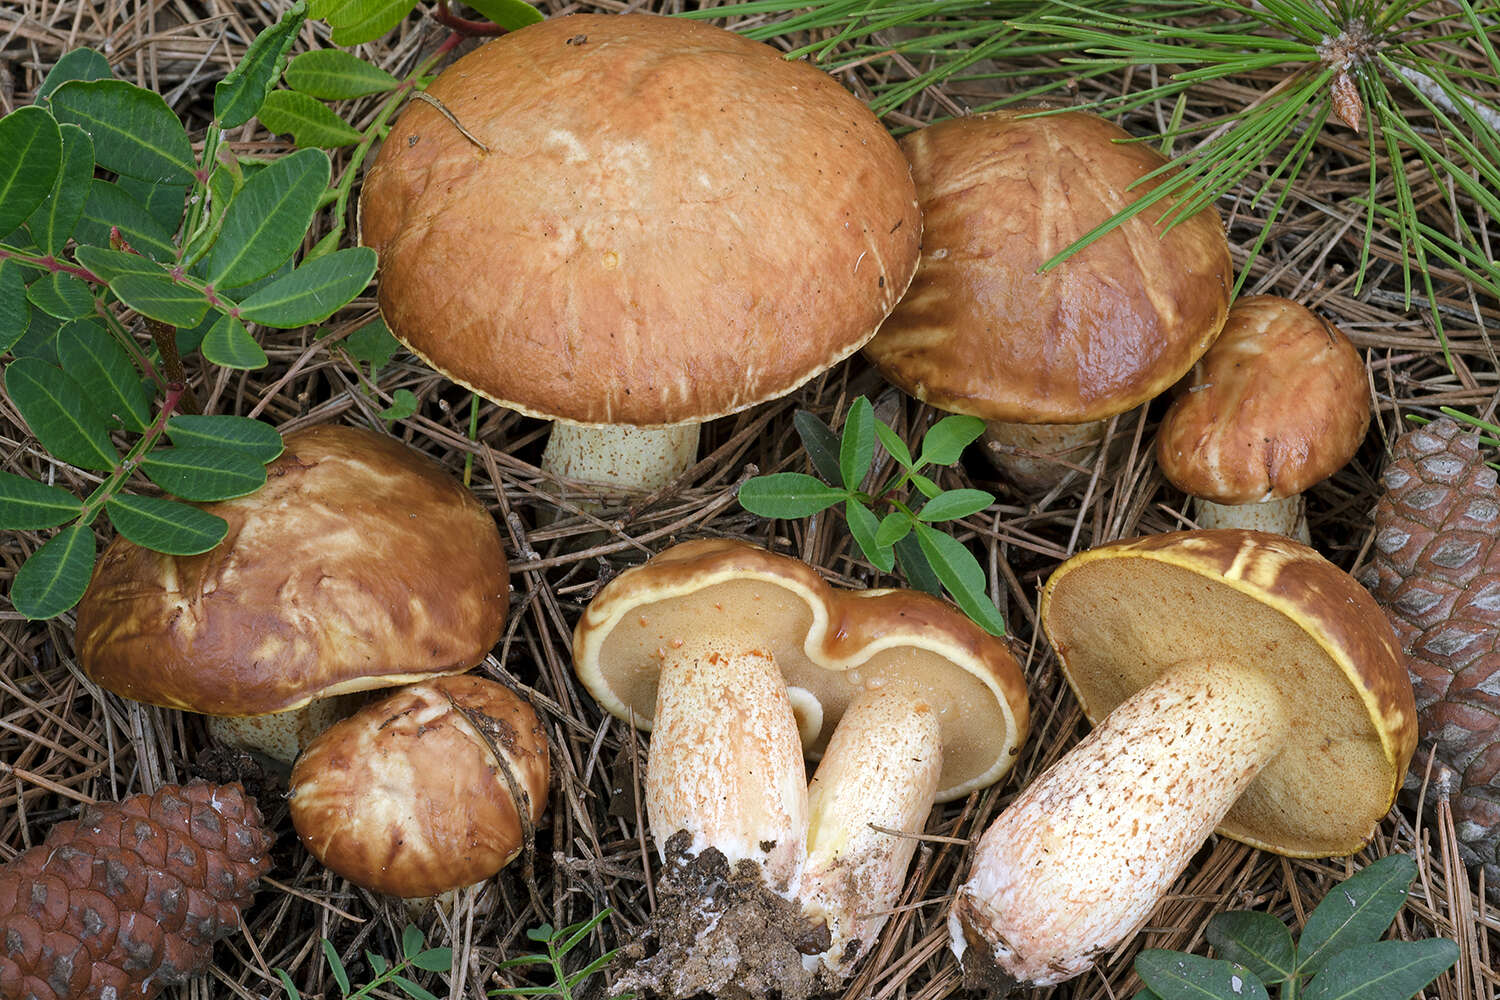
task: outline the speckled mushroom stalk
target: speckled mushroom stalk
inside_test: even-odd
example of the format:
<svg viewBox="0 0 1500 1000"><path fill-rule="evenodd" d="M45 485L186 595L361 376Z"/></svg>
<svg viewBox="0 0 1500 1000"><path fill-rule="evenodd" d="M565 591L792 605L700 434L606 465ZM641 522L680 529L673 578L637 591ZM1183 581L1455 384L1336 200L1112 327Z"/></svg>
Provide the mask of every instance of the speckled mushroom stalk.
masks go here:
<svg viewBox="0 0 1500 1000"><path fill-rule="evenodd" d="M972 946L1007 980L1041 986L1071 979L1142 926L1159 900L1263 766L1278 753L1290 721L1275 686L1257 673L1208 664L1188 664L1171 670L1115 709L1080 745L1025 789L980 838L971 872L949 917L953 950L967 966L977 963L965 953Z"/></svg>
<svg viewBox="0 0 1500 1000"><path fill-rule="evenodd" d="M653 491L667 485L693 465L696 459L701 425L696 422L660 427L640 427L628 425L582 425L559 420L554 422L541 462L541 469L562 478L627 490Z"/></svg>
<svg viewBox="0 0 1500 1000"><path fill-rule="evenodd" d="M1310 530L1306 520L1306 499L1301 493L1288 497L1271 497L1260 501L1238 504L1222 504L1201 498L1194 498L1194 517L1199 527L1206 530L1221 529L1239 529L1272 532L1294 538L1304 544L1310 544Z"/></svg>

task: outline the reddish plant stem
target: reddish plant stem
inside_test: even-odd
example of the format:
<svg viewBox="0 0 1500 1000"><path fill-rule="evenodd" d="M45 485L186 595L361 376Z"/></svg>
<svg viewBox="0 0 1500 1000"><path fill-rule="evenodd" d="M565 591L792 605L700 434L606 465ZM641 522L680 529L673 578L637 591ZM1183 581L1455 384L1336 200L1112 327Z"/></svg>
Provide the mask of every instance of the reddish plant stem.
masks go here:
<svg viewBox="0 0 1500 1000"><path fill-rule="evenodd" d="M147 323L162 359L168 384L167 393L171 405L164 403L164 412L168 412L179 402L173 394L174 390L181 398L181 410L186 413L197 414L201 409L187 381L186 376L175 341L176 329L168 324L148 318Z"/></svg>
<svg viewBox="0 0 1500 1000"><path fill-rule="evenodd" d="M432 16L435 21L463 35L472 36L494 36L506 33L508 29L492 23L468 20L451 12L447 0L438 0L437 8Z"/></svg>

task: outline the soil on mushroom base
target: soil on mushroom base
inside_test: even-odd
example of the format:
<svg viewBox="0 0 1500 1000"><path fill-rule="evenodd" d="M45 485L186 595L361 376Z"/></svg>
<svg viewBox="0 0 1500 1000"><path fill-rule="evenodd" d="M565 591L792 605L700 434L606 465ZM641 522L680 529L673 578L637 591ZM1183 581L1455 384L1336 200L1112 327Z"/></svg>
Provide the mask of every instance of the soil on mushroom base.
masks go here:
<svg viewBox="0 0 1500 1000"><path fill-rule="evenodd" d="M731 867L722 852L712 847L690 856L691 836L680 830L667 841L665 865L657 889L657 907L647 939L657 947L649 956L649 944L642 941L622 948L616 960L622 971L616 990L639 990L680 1000L707 992L720 1000L758 1000L769 997L803 1000L837 986L822 971L812 972L804 967L803 955L816 955L829 946L827 926L811 924L794 902L776 894L762 879L761 869L748 859Z"/></svg>

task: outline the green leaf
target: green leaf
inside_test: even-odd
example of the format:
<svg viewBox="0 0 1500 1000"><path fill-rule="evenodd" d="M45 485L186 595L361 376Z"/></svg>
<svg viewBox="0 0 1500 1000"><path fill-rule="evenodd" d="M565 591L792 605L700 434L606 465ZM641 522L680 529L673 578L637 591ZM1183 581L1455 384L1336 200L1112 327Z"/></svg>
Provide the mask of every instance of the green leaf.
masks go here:
<svg viewBox="0 0 1500 1000"><path fill-rule="evenodd" d="M830 483L839 482L841 478L839 462L840 443L838 437L821 418L807 411L797 409L793 416L794 426L815 470Z"/></svg>
<svg viewBox="0 0 1500 1000"><path fill-rule="evenodd" d="M285 67L287 55L306 17L306 3L298 1L283 13L278 22L260 33L253 41L240 61L214 88L214 116L221 128L237 128L254 117Z"/></svg>
<svg viewBox="0 0 1500 1000"><path fill-rule="evenodd" d="M204 446L154 448L141 460L140 467L147 477L168 492L180 498L195 501L214 501L243 496L265 485L267 474L264 464L244 452Z"/></svg>
<svg viewBox="0 0 1500 1000"><path fill-rule="evenodd" d="M983 433L985 425L982 419L966 415L951 415L940 420L929 429L923 440L918 464L929 463L946 466L956 463L965 448Z"/></svg>
<svg viewBox="0 0 1500 1000"><path fill-rule="evenodd" d="M118 228L121 236L133 249L158 261L172 261L177 254L172 232L152 214L148 208L121 185L95 178L91 186L83 217L74 234L79 242L104 247L111 245L111 227Z"/></svg>
<svg viewBox="0 0 1500 1000"><path fill-rule="evenodd" d="M391 980L404 992L414 1000L439 1000L434 994L407 978L396 974Z"/></svg>
<svg viewBox="0 0 1500 1000"><path fill-rule="evenodd" d="M894 431L890 426L883 421L877 419L875 423L875 433L878 439L887 452L904 468L911 469L913 462L910 452L906 444Z"/></svg>
<svg viewBox="0 0 1500 1000"><path fill-rule="evenodd" d="M75 248L74 255L80 263L96 276L107 282L122 274L132 273L167 277L163 267L151 258L135 253L107 249L89 245L80 245Z"/></svg>
<svg viewBox="0 0 1500 1000"><path fill-rule="evenodd" d="M827 485L817 478L801 473L777 473L750 478L743 483L738 492L739 503L747 510L764 518L799 518L817 513L847 499L846 491Z"/></svg>
<svg viewBox="0 0 1500 1000"><path fill-rule="evenodd" d="M381 419L388 421L394 421L408 418L418 410L418 400L414 393L407 389L396 389L393 395L392 404L379 412Z"/></svg>
<svg viewBox="0 0 1500 1000"><path fill-rule="evenodd" d="M60 365L78 384L86 396L105 414L118 420L126 430L144 432L151 422L151 396L144 384L134 362L126 351L96 320L78 320L67 324L58 334L58 349Z"/></svg>
<svg viewBox="0 0 1500 1000"><path fill-rule="evenodd" d="M108 170L157 183L192 184L195 164L191 144L182 124L160 95L118 79L87 81L70 81L53 93L50 104L58 120L78 124L92 137L97 162Z"/></svg>
<svg viewBox="0 0 1500 1000"><path fill-rule="evenodd" d="M94 49L84 47L71 50L62 56L49 71L37 91L36 100L40 104L59 87L68 82L75 80L88 81L112 78L112 70L106 57Z"/></svg>
<svg viewBox="0 0 1500 1000"><path fill-rule="evenodd" d="M204 447L237 450L262 464L271 462L283 452L284 446L279 432L270 425L255 419L230 415L198 415L178 414L168 420L166 431L173 443L180 447Z"/></svg>
<svg viewBox="0 0 1500 1000"><path fill-rule="evenodd" d="M189 186L158 184L122 175L116 179L116 185L128 194L170 235L176 232L182 221Z"/></svg>
<svg viewBox="0 0 1500 1000"><path fill-rule="evenodd" d="M344 339L343 347L354 361L368 363L374 372L387 365L402 346L391 333L383 320L377 319L355 330Z"/></svg>
<svg viewBox="0 0 1500 1000"><path fill-rule="evenodd" d="M839 457L841 481L848 490L858 490L869 470L874 455L875 441L873 406L865 396L859 396L853 401L845 418L840 446Z"/></svg>
<svg viewBox="0 0 1500 1000"><path fill-rule="evenodd" d="M288 86L312 97L325 100L351 99L392 90L399 86L399 80L393 75L350 53L340 49L324 49L302 53L292 59L285 72L285 79Z"/></svg>
<svg viewBox="0 0 1500 1000"><path fill-rule="evenodd" d="M166 554L183 556L199 554L211 550L221 542L227 533L228 523L222 518L190 505L167 499L128 495L116 495L105 503L105 509L113 525L120 534L141 547Z"/></svg>
<svg viewBox="0 0 1500 1000"><path fill-rule="evenodd" d="M1251 911L1233 911L1214 915L1207 926L1206 937L1220 958L1243 965L1251 970L1263 983L1272 984L1284 982L1292 978L1296 969L1296 949L1289 929L1279 920L1267 913Z"/></svg>
<svg viewBox="0 0 1500 1000"><path fill-rule="evenodd" d="M95 558L95 542L92 530L86 525L77 524L63 529L38 549L17 571L13 580L10 598L17 610L30 621L53 618L77 604L87 588Z"/></svg>
<svg viewBox="0 0 1500 1000"><path fill-rule="evenodd" d="M366 960L377 977L384 975L389 966L387 960L382 956L367 950L365 953Z"/></svg>
<svg viewBox="0 0 1500 1000"><path fill-rule="evenodd" d="M211 362L226 368L249 370L265 367L268 363L268 357L242 322L226 313L220 316L212 325L202 340L200 347L204 357Z"/></svg>
<svg viewBox="0 0 1500 1000"><path fill-rule="evenodd" d="M930 499L936 498L944 492L940 486L929 478L918 473L912 473L909 478L912 484L925 496Z"/></svg>
<svg viewBox="0 0 1500 1000"><path fill-rule="evenodd" d="M0 259L0 352L10 350L26 333L30 322L31 312L25 280L26 274L21 265L13 260Z"/></svg>
<svg viewBox="0 0 1500 1000"><path fill-rule="evenodd" d="M1135 958L1134 968L1147 987L1164 1000L1270 1000L1265 986L1245 967L1225 961L1160 949L1146 949Z"/></svg>
<svg viewBox="0 0 1500 1000"><path fill-rule="evenodd" d="M930 500L919 510L918 516L921 521L930 523L967 517L983 510L996 500L993 495L977 489L958 489L944 492Z"/></svg>
<svg viewBox="0 0 1500 1000"><path fill-rule="evenodd" d="M893 546L908 535L912 530L914 523L913 519L903 511L897 510L886 515L881 521L875 535L876 545L883 547Z"/></svg>
<svg viewBox="0 0 1500 1000"><path fill-rule="evenodd" d="M894 549L901 572L911 587L937 597L942 597L944 593L942 583L932 570L915 534L909 533L894 543Z"/></svg>
<svg viewBox="0 0 1500 1000"><path fill-rule="evenodd" d="M402 957L409 960L422 950L424 943L422 932L413 924L408 923L403 929L402 938Z"/></svg>
<svg viewBox="0 0 1500 1000"><path fill-rule="evenodd" d="M55 527L79 515L83 509L83 503L66 489L37 482L29 478L0 470L0 528L11 530L37 530Z"/></svg>
<svg viewBox="0 0 1500 1000"><path fill-rule="evenodd" d="M192 327L201 321L208 312L209 304L203 292L188 285L173 280L165 274L157 275L126 273L111 280L109 287L123 303L145 316L176 327Z"/></svg>
<svg viewBox="0 0 1500 1000"><path fill-rule="evenodd" d="M278 90L269 94L259 112L259 120L264 127L274 133L290 134L298 147L335 148L353 144L362 140L363 134L351 127L329 108L308 95L294 91Z"/></svg>
<svg viewBox="0 0 1500 1000"><path fill-rule="evenodd" d="M95 302L92 290L86 282L70 274L58 271L43 275L29 286L27 296L30 303L42 312L62 320L70 320L95 315Z"/></svg>
<svg viewBox="0 0 1500 1000"><path fill-rule="evenodd" d="M0 119L0 235L7 234L22 224L51 193L62 165L63 149L58 122L44 109L34 106L23 106Z"/></svg>
<svg viewBox="0 0 1500 1000"><path fill-rule="evenodd" d="M467 4L484 17L494 23L509 30L515 30L543 20L543 15L534 7L520 0L466 0Z"/></svg>
<svg viewBox="0 0 1500 1000"><path fill-rule="evenodd" d="M242 286L265 276L291 258L303 241L317 211L320 199L328 186L332 170L327 155L316 149L304 149L279 159L247 180L226 210L219 236L206 262L207 281L221 289Z"/></svg>
<svg viewBox="0 0 1500 1000"><path fill-rule="evenodd" d="M876 537L880 526L879 520L875 514L857 500L850 498L845 503L845 513L852 537L870 563L885 572L890 572L894 567L895 558L893 548L879 544Z"/></svg>
<svg viewBox="0 0 1500 1000"><path fill-rule="evenodd" d="M57 364L56 337L63 323L56 318L38 310L31 313L30 321L23 335L10 349L17 358L26 357L36 358L52 364Z"/></svg>
<svg viewBox="0 0 1500 1000"><path fill-rule="evenodd" d="M422 952L411 959L412 966L425 971L440 972L446 973L452 969L452 949L448 947L441 947L427 950Z"/></svg>
<svg viewBox="0 0 1500 1000"><path fill-rule="evenodd" d="M1302 1000L1409 1000L1457 961L1459 950L1455 942L1444 939L1427 939L1416 941L1387 940L1357 945L1332 956L1301 993Z"/></svg>
<svg viewBox="0 0 1500 1000"><path fill-rule="evenodd" d="M322 321L356 297L368 284L374 273L376 262L375 252L366 246L341 250L307 263L257 291L240 304L240 318L274 327L291 328Z"/></svg>
<svg viewBox="0 0 1500 1000"><path fill-rule="evenodd" d="M76 125L64 124L59 127L62 144L61 164L52 191L30 216L28 226L33 239L41 249L52 255L60 252L79 222L91 188L94 170L93 147L87 133Z"/></svg>
<svg viewBox="0 0 1500 1000"><path fill-rule="evenodd" d="M1408 854L1392 854L1369 865L1329 891L1308 917L1299 942L1299 973L1309 975L1317 972L1337 953L1381 938L1405 902L1408 889L1417 874L1417 864Z"/></svg>
<svg viewBox="0 0 1500 1000"><path fill-rule="evenodd" d="M28 426L47 451L60 460L80 468L102 471L112 470L120 460L108 436L107 420L92 403L75 380L60 369L36 359L21 358L11 362L5 373L5 387Z"/></svg>
<svg viewBox="0 0 1500 1000"><path fill-rule="evenodd" d="M350 982L345 968L334 945L326 938L321 938L321 944L325 959L333 976L343 995L348 996L350 989Z"/></svg>
<svg viewBox="0 0 1500 1000"><path fill-rule="evenodd" d="M934 573L957 605L973 620L992 635L1002 636L1006 633L1003 618L985 593L985 573L969 549L952 537L919 522L915 527L916 538Z"/></svg>
<svg viewBox="0 0 1500 1000"><path fill-rule="evenodd" d="M302 1000L299 992L292 981L289 975L279 967L273 970L275 974L278 978L287 994L287 1000Z"/></svg>
<svg viewBox="0 0 1500 1000"><path fill-rule="evenodd" d="M333 30L331 38L336 45L351 46L375 40L392 30L414 7L416 0L334 0L328 3L314 4L314 10L323 9L330 12L325 16Z"/></svg>

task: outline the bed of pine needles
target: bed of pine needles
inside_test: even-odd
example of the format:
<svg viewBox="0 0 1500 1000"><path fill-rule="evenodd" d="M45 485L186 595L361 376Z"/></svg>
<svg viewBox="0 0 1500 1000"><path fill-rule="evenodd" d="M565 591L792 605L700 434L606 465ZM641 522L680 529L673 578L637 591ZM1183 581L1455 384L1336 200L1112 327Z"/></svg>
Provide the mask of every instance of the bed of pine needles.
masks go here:
<svg viewBox="0 0 1500 1000"><path fill-rule="evenodd" d="M544 425L484 403L471 439L469 396L404 353L372 376L343 352L340 339L374 318L373 299L364 297L317 330L267 333L269 367L250 373L197 370L195 387L206 411L255 415L285 430L330 421L385 427L378 414L403 387L420 400L419 411L389 430L462 476L500 522L511 561L512 609L503 640L481 669L518 687L536 703L553 743L554 789L527 884L521 864L418 920L430 944L454 947L453 974L424 980L436 994L471 998L517 982L496 971L498 962L538 948L524 931L544 923L559 927L612 911L568 960L576 966L638 935L652 909L655 857L639 809L645 743L597 708L573 679L569 654L572 623L599 586L622 568L675 541L706 534L747 538L806 559L842 586L892 585L857 554L839 518L766 523L735 503L736 484L755 471L806 470L791 423L799 407L836 424L854 395L868 394L884 419L913 441L935 414L892 389L857 357L784 399L706 426L700 463L655 497L596 496L603 509L581 510L582 491L537 471ZM0 862L34 843L80 806L199 775L252 781L276 834L275 865L237 934L219 946L213 973L168 994L171 1000L283 996L273 969L286 969L304 997L338 997L318 940L331 939L359 984L365 950L396 956L407 908L352 887L314 863L296 841L274 777L212 753L200 720L107 696L84 679L75 663L71 616L30 624L0 605ZM959 528L984 561L1028 674L1035 728L1014 771L996 787L934 812L903 901L846 996L937 1000L963 991L943 924L952 889L965 873L969 844L1021 787L1074 744L1085 726L1034 624L1039 585L1065 556L1109 539L1183 527L1189 508L1157 471L1149 449L1159 408L1123 415L1112 430L1129 444L1118 457L1046 496L1016 496L977 457L944 484L985 487L1000 501ZM1313 540L1334 562L1353 571L1367 563L1385 447L1409 422L1449 405L1494 420L1500 377L1491 331L1500 325L1500 307L1440 271L1435 276L1453 365L1447 365L1425 308L1404 309L1399 250L1379 242L1361 291L1354 291L1363 220L1347 200L1368 183L1363 148L1345 126L1330 125L1246 284L1246 292L1273 292L1299 300L1339 324L1365 357L1377 412L1364 448L1346 469L1310 493ZM1227 909L1267 909L1296 927L1329 887L1377 855L1412 852L1421 874L1393 934L1456 939L1461 960L1424 994L1451 1000L1500 996L1500 915L1456 859L1451 826L1403 807L1392 812L1364 856L1328 861L1291 861L1213 838L1139 935L1081 979L1034 996L1097 1000L1134 995L1133 954L1144 945L1207 952L1202 931L1211 914ZM119 76L160 92L193 128L207 121L214 83L287 3L210 0L11 0L0 7L0 112L24 103L61 53L86 44L106 54ZM358 54L400 76L447 36L432 20L416 17ZM923 94L886 118L899 131L994 98L978 84L955 83ZM1209 117L1245 104L1278 81L1250 77L1198 89L1186 114ZM0 453L7 469L27 470L28 436L8 401L0 396ZM1218 203L1239 260L1259 229L1259 210L1232 196ZM842 68L836 57L826 63L856 93L884 75L920 70L896 57ZM39 539L25 532L0 537L0 592ZM681 3L592 2L541 4L549 15L584 10L680 10ZM250 125L231 137L240 152L284 152L285 142ZM1416 196L1440 227L1461 198L1434 185ZM1125 121L1138 134L1165 128L1171 108L1146 108ZM374 104L350 101L339 110L358 127ZM1129 72L1088 82L1087 88L1131 88ZM583 987L589 996L606 986L602 975ZM309 21L306 42L327 30Z"/></svg>

